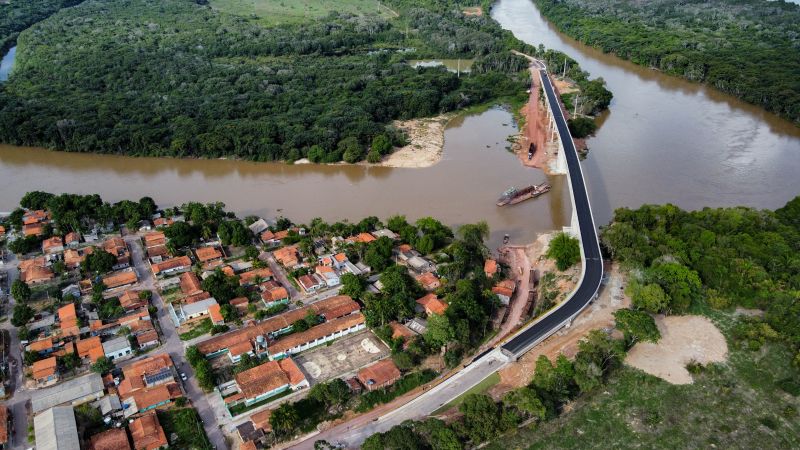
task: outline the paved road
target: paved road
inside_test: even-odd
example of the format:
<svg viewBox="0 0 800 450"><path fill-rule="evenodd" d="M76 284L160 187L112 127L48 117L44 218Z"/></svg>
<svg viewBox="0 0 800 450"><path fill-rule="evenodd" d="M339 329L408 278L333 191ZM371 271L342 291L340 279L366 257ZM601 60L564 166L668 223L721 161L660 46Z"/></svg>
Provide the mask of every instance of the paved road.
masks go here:
<svg viewBox="0 0 800 450"><path fill-rule="evenodd" d="M125 239L131 251L132 260L140 278L140 287L153 291L152 303L157 309L157 317L162 333L162 346L149 354L168 353L179 370L187 375L188 381L184 383L184 390L202 419L206 433L213 446L219 450L228 448L224 435L220 430L218 418L210 404L206 395L198 385L192 368L185 360L183 343L180 339L174 325L160 296L155 286L155 280L146 261L140 238L136 235L127 235Z"/></svg>
<svg viewBox="0 0 800 450"><path fill-rule="evenodd" d="M581 279L577 288L568 299L547 315L526 326L500 347L482 354L462 370L433 388L403 405L392 405L388 411L382 408L294 444L291 448L312 449L314 441L322 439L332 442L338 442L350 448L358 447L368 436L377 432L384 432L406 420L415 419L429 415L446 403L462 394L513 359L517 358L548 336L556 332L591 302L600 287L603 271L600 249L577 153L555 93L542 63L532 59L532 67L541 74L547 99L553 110L567 160L573 204L577 211L582 250L583 262Z"/></svg>

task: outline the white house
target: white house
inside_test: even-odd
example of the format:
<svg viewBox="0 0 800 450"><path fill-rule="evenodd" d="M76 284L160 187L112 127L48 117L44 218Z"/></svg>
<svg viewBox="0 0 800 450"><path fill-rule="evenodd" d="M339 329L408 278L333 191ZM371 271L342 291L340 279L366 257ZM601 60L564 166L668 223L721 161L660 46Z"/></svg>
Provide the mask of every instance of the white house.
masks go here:
<svg viewBox="0 0 800 450"><path fill-rule="evenodd" d="M126 336L122 336L102 343L103 350L106 357L111 360L119 359L131 356L132 354L131 344Z"/></svg>

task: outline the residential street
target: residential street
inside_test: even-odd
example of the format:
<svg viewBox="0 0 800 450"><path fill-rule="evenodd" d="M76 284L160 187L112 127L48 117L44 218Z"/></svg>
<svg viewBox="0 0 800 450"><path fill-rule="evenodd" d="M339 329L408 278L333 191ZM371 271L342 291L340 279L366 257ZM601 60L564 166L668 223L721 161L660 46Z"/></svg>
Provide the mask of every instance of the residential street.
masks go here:
<svg viewBox="0 0 800 450"><path fill-rule="evenodd" d="M138 236L128 234L125 239L131 251L131 256L140 279L140 287L153 291L152 304L158 309L157 316L162 333L162 346L150 355L168 352L179 372L185 373L189 379L183 384L187 396L202 419L206 433L213 446L217 449L227 449L228 445L223 434L220 430L218 419L205 394L197 384L192 367L185 361L184 352L184 345L179 337L162 300L155 287L155 280L146 261L141 242Z"/></svg>

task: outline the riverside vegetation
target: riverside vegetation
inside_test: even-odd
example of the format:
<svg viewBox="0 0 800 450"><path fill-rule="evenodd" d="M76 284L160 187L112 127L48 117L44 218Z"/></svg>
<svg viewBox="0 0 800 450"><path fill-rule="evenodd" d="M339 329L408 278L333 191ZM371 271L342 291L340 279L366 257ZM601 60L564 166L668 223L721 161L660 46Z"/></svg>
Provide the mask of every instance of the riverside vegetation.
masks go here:
<svg viewBox="0 0 800 450"><path fill-rule="evenodd" d="M464 16L462 8L478 2L434 0L420 1L389 0L364 14L334 13L310 20L273 23L238 3L200 0L89 0L73 8L64 9L20 34L14 73L0 88L0 142L72 151L183 157L228 157L263 161L308 158L315 162L377 160L405 139L389 125L392 120L432 116L478 104L501 101L522 104L529 82L526 59L510 54L512 48L549 60L563 62L564 54L525 45L487 16ZM458 75L441 68L412 68L405 61L426 58L474 58L471 73ZM574 64L570 72L592 89L584 100L602 110L611 98L601 80L591 80Z"/></svg>
<svg viewBox="0 0 800 450"><path fill-rule="evenodd" d="M639 0L534 0L541 13L564 33L580 41L641 65L655 68L669 74L710 85L800 124L800 41L800 6L786 1L736 0Z"/></svg>

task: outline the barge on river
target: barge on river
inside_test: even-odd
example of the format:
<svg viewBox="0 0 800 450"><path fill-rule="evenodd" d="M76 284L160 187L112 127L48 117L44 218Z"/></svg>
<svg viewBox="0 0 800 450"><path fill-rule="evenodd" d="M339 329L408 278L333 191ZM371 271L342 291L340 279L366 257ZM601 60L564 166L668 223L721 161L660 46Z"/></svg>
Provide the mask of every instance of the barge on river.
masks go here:
<svg viewBox="0 0 800 450"><path fill-rule="evenodd" d="M513 187L504 192L497 202L497 206L513 205L532 198L535 198L548 192L552 187L547 183L543 183L538 185L532 185L518 190L517 188Z"/></svg>

